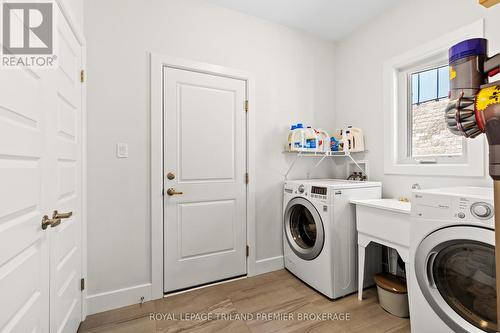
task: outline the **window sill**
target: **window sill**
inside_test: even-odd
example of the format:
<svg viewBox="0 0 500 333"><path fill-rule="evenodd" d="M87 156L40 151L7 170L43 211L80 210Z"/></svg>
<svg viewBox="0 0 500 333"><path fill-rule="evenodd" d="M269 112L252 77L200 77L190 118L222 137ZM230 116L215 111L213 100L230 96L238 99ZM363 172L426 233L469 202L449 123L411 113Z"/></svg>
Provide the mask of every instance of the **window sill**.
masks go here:
<svg viewBox="0 0 500 333"><path fill-rule="evenodd" d="M384 173L390 175L411 175L434 176L466 177L485 177L484 162L479 163L475 162L474 165L464 164L393 164L385 167Z"/></svg>
<svg viewBox="0 0 500 333"><path fill-rule="evenodd" d="M408 164L400 163L396 156L391 157L387 151L384 160L384 174L403 175L445 176L458 177L485 177L485 151L486 146L484 136L479 137L466 141L468 154L467 155L467 160L462 163L413 164Z"/></svg>

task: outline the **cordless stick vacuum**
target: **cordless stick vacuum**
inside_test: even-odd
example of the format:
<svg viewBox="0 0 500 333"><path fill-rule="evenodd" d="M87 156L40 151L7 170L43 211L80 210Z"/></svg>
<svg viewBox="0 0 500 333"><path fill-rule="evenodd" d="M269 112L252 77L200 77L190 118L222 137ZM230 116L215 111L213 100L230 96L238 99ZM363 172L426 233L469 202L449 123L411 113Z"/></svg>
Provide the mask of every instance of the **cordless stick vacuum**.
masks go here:
<svg viewBox="0 0 500 333"><path fill-rule="evenodd" d="M494 76L500 72L500 53L488 59L487 40L478 38L464 41L453 46L449 51L450 91L449 95L450 101L445 111L446 124L452 133L470 138L476 137L482 133L486 133L489 145L489 172L494 181L495 231L496 282L497 300L497 322L500 317L500 214L500 81L489 83L489 78Z"/></svg>

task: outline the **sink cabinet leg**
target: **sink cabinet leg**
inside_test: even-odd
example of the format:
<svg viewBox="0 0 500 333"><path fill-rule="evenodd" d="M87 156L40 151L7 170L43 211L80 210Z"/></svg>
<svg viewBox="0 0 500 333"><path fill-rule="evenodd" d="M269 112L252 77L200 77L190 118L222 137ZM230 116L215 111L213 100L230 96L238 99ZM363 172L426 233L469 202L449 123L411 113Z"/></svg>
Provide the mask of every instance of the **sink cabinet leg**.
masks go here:
<svg viewBox="0 0 500 333"><path fill-rule="evenodd" d="M358 245L358 299L361 301L363 298L364 275L365 257L365 247Z"/></svg>

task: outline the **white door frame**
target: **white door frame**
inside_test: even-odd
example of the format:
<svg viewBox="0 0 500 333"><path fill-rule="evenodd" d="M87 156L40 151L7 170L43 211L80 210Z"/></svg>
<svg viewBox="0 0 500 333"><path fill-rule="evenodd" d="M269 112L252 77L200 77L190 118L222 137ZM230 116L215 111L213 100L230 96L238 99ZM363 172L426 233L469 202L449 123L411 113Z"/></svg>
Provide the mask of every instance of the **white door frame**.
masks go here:
<svg viewBox="0 0 500 333"><path fill-rule="evenodd" d="M249 103L249 109L246 120L246 140L247 150L246 154L247 172L249 173L250 181L247 186L247 211L246 215L247 243L250 249L247 259L247 276L255 276L256 247L255 198L255 122L254 85L253 75L246 72L216 65L187 60L151 53L150 61L151 67L150 79L151 87L151 207L151 299L159 299L164 297L163 278L164 260L163 243L163 162L163 68L168 67L227 77L246 81L246 92Z"/></svg>
<svg viewBox="0 0 500 333"><path fill-rule="evenodd" d="M82 175L81 198L82 202L81 207L81 260L82 264L81 269L81 278L84 278L86 282L88 281L87 276L87 120L86 97L86 79L81 85L81 124L82 128L81 131L82 135L81 140L81 165ZM67 21L69 26L81 48L82 55L81 58L81 70L86 71L86 40L82 30L72 12L66 0L55 0L62 14ZM81 294L82 309L81 320L84 321L87 315L87 288L85 288Z"/></svg>

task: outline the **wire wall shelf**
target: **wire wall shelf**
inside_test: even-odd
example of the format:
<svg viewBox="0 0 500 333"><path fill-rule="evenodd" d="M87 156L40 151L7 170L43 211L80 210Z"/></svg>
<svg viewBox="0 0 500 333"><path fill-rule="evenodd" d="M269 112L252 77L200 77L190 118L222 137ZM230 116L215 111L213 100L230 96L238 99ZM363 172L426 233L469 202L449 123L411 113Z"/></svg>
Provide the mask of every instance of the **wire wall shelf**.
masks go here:
<svg viewBox="0 0 500 333"><path fill-rule="evenodd" d="M354 156L350 155L357 152L343 151L325 151L321 152L321 151L316 152L300 151L283 151L287 154L292 154L296 155L294 159L288 169L285 175L285 180L287 180L289 175L296 163L300 158L311 157L320 157L320 159L312 168L311 167L307 173L307 178L309 179L312 173L324 160L328 158L345 157L349 158L356 166L360 170L364 173L364 170L353 157ZM361 154L367 151L362 151Z"/></svg>

